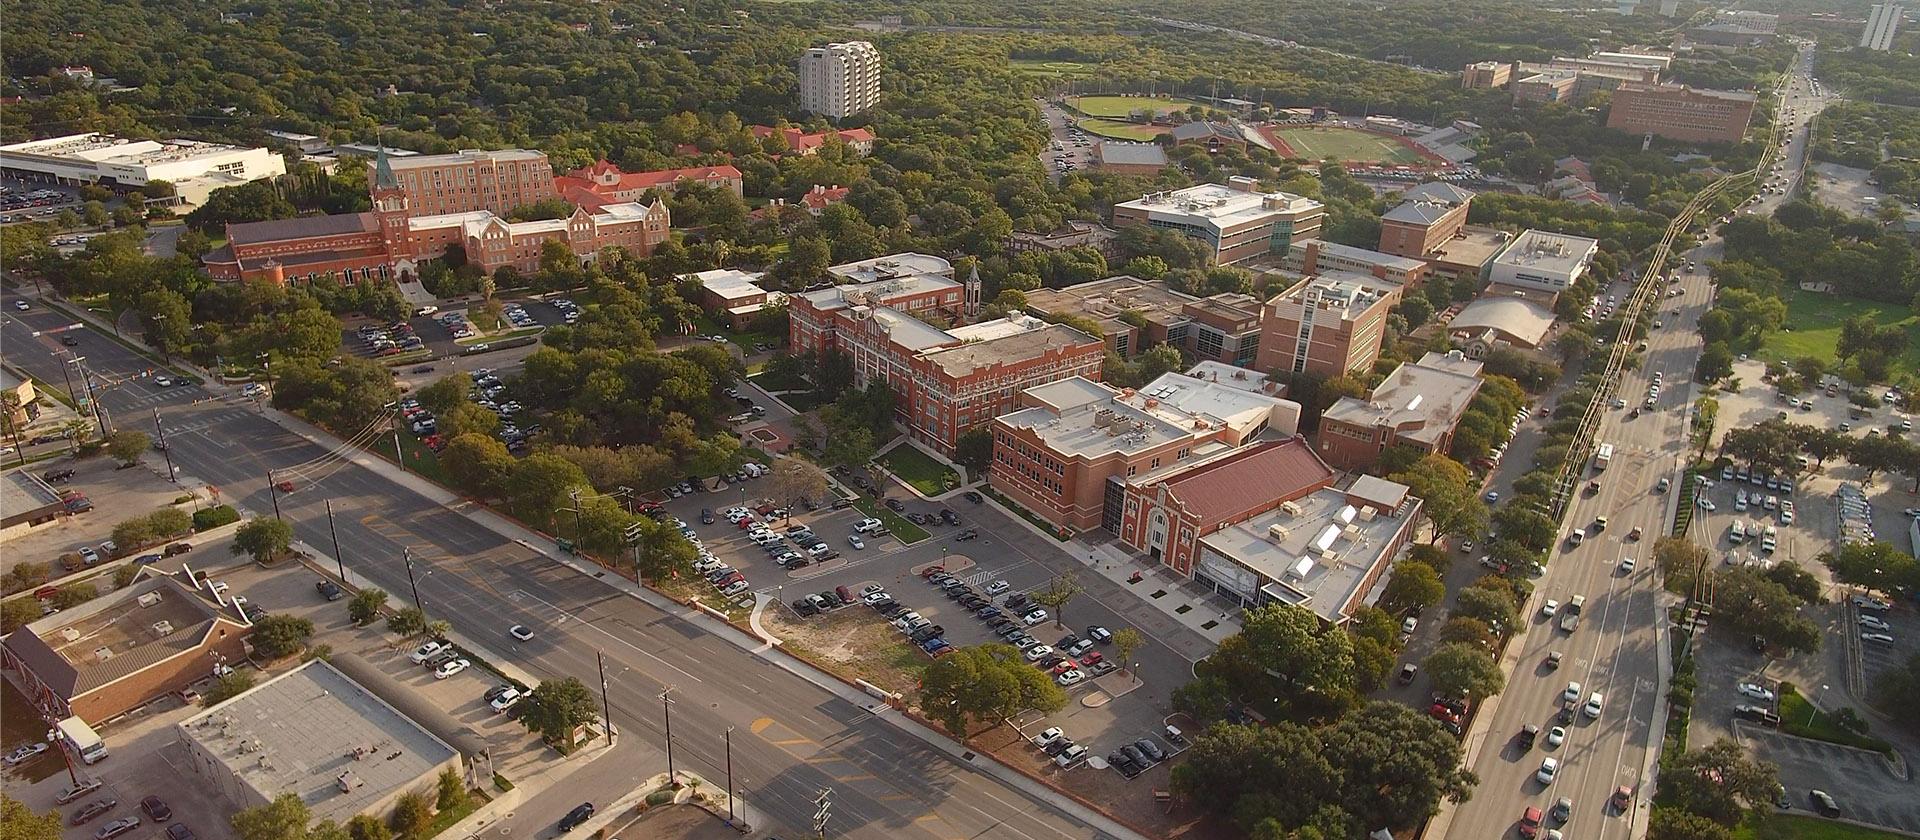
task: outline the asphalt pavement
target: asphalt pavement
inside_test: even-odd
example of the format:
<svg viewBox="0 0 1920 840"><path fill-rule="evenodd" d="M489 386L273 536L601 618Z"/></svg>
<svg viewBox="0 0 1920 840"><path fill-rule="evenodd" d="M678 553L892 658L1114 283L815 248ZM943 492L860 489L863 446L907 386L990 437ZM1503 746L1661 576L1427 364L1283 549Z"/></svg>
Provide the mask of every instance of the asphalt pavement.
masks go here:
<svg viewBox="0 0 1920 840"><path fill-rule="evenodd" d="M516 664L540 675L573 675L597 686L596 652L604 653L614 720L633 746L664 743L661 692L671 685L674 761L711 779L726 778L723 733L731 727L733 776L751 803L787 833L809 826L820 790L832 788L832 834L857 837L1005 838L1009 840L1106 836L1048 802L977 769L973 761L944 752L870 715L864 708L702 630L686 619L624 596L476 522L462 506L445 507L368 467L369 454L331 452L275 424L247 401L191 386L162 388L137 375L153 364L117 342L96 341L88 349L86 365L108 382L100 396L113 418L140 418L144 429L157 409L182 476L217 488L223 499L263 515L277 508L294 526L297 539L327 551L337 541L347 567L404 600L412 596L401 550L411 548L420 600L431 617L449 619L457 633L513 650ZM523 803L500 827L524 835L548 836L559 817L585 797L604 805L626 789L636 771L659 772L660 765L638 768L624 746L563 786ZM11 362L42 378L60 379L58 343L32 335L69 320L38 306L31 312L7 312L0 328ZM503 630L515 622L535 627L541 635L532 643L511 645ZM296 482L297 490L274 497L268 490L267 471ZM334 514L331 528L323 505L330 498Z"/></svg>

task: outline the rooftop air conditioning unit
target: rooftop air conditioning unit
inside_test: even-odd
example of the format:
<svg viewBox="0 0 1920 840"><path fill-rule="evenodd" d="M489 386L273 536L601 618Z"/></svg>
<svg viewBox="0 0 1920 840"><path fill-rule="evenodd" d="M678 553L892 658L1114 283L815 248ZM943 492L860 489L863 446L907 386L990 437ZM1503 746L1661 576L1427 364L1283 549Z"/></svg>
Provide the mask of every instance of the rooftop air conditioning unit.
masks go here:
<svg viewBox="0 0 1920 840"><path fill-rule="evenodd" d="M151 623L150 628L154 636L158 638L163 638L173 633L174 629L169 621L164 620Z"/></svg>
<svg viewBox="0 0 1920 840"><path fill-rule="evenodd" d="M160 603L162 596L157 590L141 594L136 600L137 604L141 607L145 608L152 607Z"/></svg>
<svg viewBox="0 0 1920 840"><path fill-rule="evenodd" d="M1302 509L1296 502L1290 501L1285 501L1280 506L1280 510L1287 515L1296 517L1302 515Z"/></svg>

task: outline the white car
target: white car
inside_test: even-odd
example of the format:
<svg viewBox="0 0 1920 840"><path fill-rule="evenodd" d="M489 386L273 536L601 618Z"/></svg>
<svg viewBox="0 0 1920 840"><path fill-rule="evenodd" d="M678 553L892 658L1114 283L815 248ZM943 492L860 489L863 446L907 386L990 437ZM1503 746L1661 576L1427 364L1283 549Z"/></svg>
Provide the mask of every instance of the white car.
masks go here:
<svg viewBox="0 0 1920 840"><path fill-rule="evenodd" d="M1877 642L1885 644L1893 644L1895 640L1890 634L1874 632L1863 632L1859 635L1863 641L1868 641Z"/></svg>
<svg viewBox="0 0 1920 840"><path fill-rule="evenodd" d="M1546 617L1552 617L1557 614L1560 606L1558 601L1554 599L1546 599L1543 603L1541 609L1542 615Z"/></svg>
<svg viewBox="0 0 1920 840"><path fill-rule="evenodd" d="M440 641L435 640L424 643L415 649L408 657L413 664L419 665L423 664L435 655L447 649L448 645Z"/></svg>
<svg viewBox="0 0 1920 840"><path fill-rule="evenodd" d="M1049 645L1043 644L1039 644L1027 649L1024 653L1024 657L1027 661L1036 662L1054 653L1054 648Z"/></svg>
<svg viewBox="0 0 1920 840"><path fill-rule="evenodd" d="M1557 774L1559 763L1557 759L1552 757L1543 758L1542 764L1536 774L1536 779L1543 785L1550 785Z"/></svg>
<svg viewBox="0 0 1920 840"><path fill-rule="evenodd" d="M1603 695L1599 692L1593 692L1589 697L1583 709L1584 714L1589 718L1598 718L1602 712L1604 701Z"/></svg>
<svg viewBox="0 0 1920 840"><path fill-rule="evenodd" d="M449 661L444 663L435 670L434 675L435 679L446 679L467 669L471 664L469 660L463 658Z"/></svg>
<svg viewBox="0 0 1920 840"><path fill-rule="evenodd" d="M491 701L489 705L495 713L504 712L519 702L524 696L517 689L509 688Z"/></svg>
<svg viewBox="0 0 1920 840"><path fill-rule="evenodd" d="M1578 700L1582 694L1582 684L1576 681L1568 683L1567 687L1564 691L1562 697L1562 702L1573 702Z"/></svg>
<svg viewBox="0 0 1920 840"><path fill-rule="evenodd" d="M859 534L853 534L848 536L848 543L855 549L863 551L866 545Z"/></svg>
<svg viewBox="0 0 1920 840"><path fill-rule="evenodd" d="M1064 737L1064 732L1058 727L1051 727L1044 730L1033 738L1033 743L1038 746L1044 747L1061 738Z"/></svg>
<svg viewBox="0 0 1920 840"><path fill-rule="evenodd" d="M14 303L14 307L16 310L25 311L30 309L30 304L27 300L21 299L17 299Z"/></svg>
<svg viewBox="0 0 1920 840"><path fill-rule="evenodd" d="M1753 699L1770 703L1775 700L1775 693L1755 683L1738 683L1735 690L1740 694Z"/></svg>
<svg viewBox="0 0 1920 840"><path fill-rule="evenodd" d="M867 605L871 606L891 599L890 594L883 590L877 590L862 596L862 602Z"/></svg>
<svg viewBox="0 0 1920 840"><path fill-rule="evenodd" d="M1049 618L1046 610L1042 609L1035 609L1025 614L1022 618L1022 622L1028 626L1033 626L1045 621Z"/></svg>
<svg viewBox="0 0 1920 840"><path fill-rule="evenodd" d="M1081 670L1076 668L1065 671L1055 678L1057 683L1064 687L1069 687L1077 684L1085 680L1086 674Z"/></svg>
<svg viewBox="0 0 1920 840"><path fill-rule="evenodd" d="M1634 571L1636 566L1634 558L1630 557L1623 557L1619 564L1619 570L1623 573L1630 574Z"/></svg>
<svg viewBox="0 0 1920 840"><path fill-rule="evenodd" d="M745 580L740 580L735 582L720 590L721 595L726 596L732 596L740 594L750 588L750 583Z"/></svg>
<svg viewBox="0 0 1920 840"><path fill-rule="evenodd" d="M1889 624L1879 617L1868 615L1860 615L1856 620L1861 626L1870 630L1882 632L1890 632L1892 628Z"/></svg>
<svg viewBox="0 0 1920 840"><path fill-rule="evenodd" d="M883 527L883 523L879 520L874 518L868 518L862 520L854 525L854 530L859 533L866 534Z"/></svg>
<svg viewBox="0 0 1920 840"><path fill-rule="evenodd" d="M1717 510L1717 507L1712 500L1703 495L1695 497L1698 506L1703 509L1710 512Z"/></svg>
<svg viewBox="0 0 1920 840"><path fill-rule="evenodd" d="M524 625L517 624L510 627L508 631L511 636L517 640L522 641L531 641L534 637L534 632L529 628Z"/></svg>
<svg viewBox="0 0 1920 840"><path fill-rule="evenodd" d="M989 584L985 589L985 593L989 596L994 596L1006 591L1010 588L1010 584L1004 580L996 580Z"/></svg>
<svg viewBox="0 0 1920 840"><path fill-rule="evenodd" d="M1563 727L1555 726L1548 731L1545 742L1548 747L1557 747L1561 745L1565 742L1567 736L1567 732Z"/></svg>
<svg viewBox="0 0 1920 840"><path fill-rule="evenodd" d="M1886 611L1891 609L1891 602L1869 596L1863 595L1856 595L1851 598L1851 602L1859 608L1880 611Z"/></svg>

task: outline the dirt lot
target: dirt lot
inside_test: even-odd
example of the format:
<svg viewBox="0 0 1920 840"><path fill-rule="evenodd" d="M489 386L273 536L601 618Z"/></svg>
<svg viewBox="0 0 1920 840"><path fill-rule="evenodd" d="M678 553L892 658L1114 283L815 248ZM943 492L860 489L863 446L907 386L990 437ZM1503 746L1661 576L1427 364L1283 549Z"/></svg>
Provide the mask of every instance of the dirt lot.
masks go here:
<svg viewBox="0 0 1920 840"><path fill-rule="evenodd" d="M1170 789L1170 762L1163 762L1129 781L1113 769L1097 769L1084 762L1071 769L1061 770L1013 726L1004 724L970 738L970 745L987 751L1008 764L1040 778L1151 836L1197 840L1225 840L1243 835L1237 828L1209 818L1196 808L1176 801L1171 812L1154 798L1154 792Z"/></svg>
<svg viewBox="0 0 1920 840"><path fill-rule="evenodd" d="M916 702L920 678L932 660L928 655L911 645L881 615L857 603L823 615L799 619L786 605L770 605L762 617L762 623L773 635L785 641L787 649L824 663L843 675L853 676L907 696L909 703Z"/></svg>
<svg viewBox="0 0 1920 840"><path fill-rule="evenodd" d="M612 840L736 840L743 835L701 808L687 804L653 809L612 829Z"/></svg>

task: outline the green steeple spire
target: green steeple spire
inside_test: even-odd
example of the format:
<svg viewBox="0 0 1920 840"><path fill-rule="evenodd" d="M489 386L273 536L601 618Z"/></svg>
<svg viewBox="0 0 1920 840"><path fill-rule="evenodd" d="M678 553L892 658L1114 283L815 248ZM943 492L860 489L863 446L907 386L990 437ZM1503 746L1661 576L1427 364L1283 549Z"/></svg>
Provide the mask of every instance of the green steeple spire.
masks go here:
<svg viewBox="0 0 1920 840"><path fill-rule="evenodd" d="M375 187L380 188L389 188L396 189L400 186L390 164L383 141L378 147L376 159L376 172Z"/></svg>

